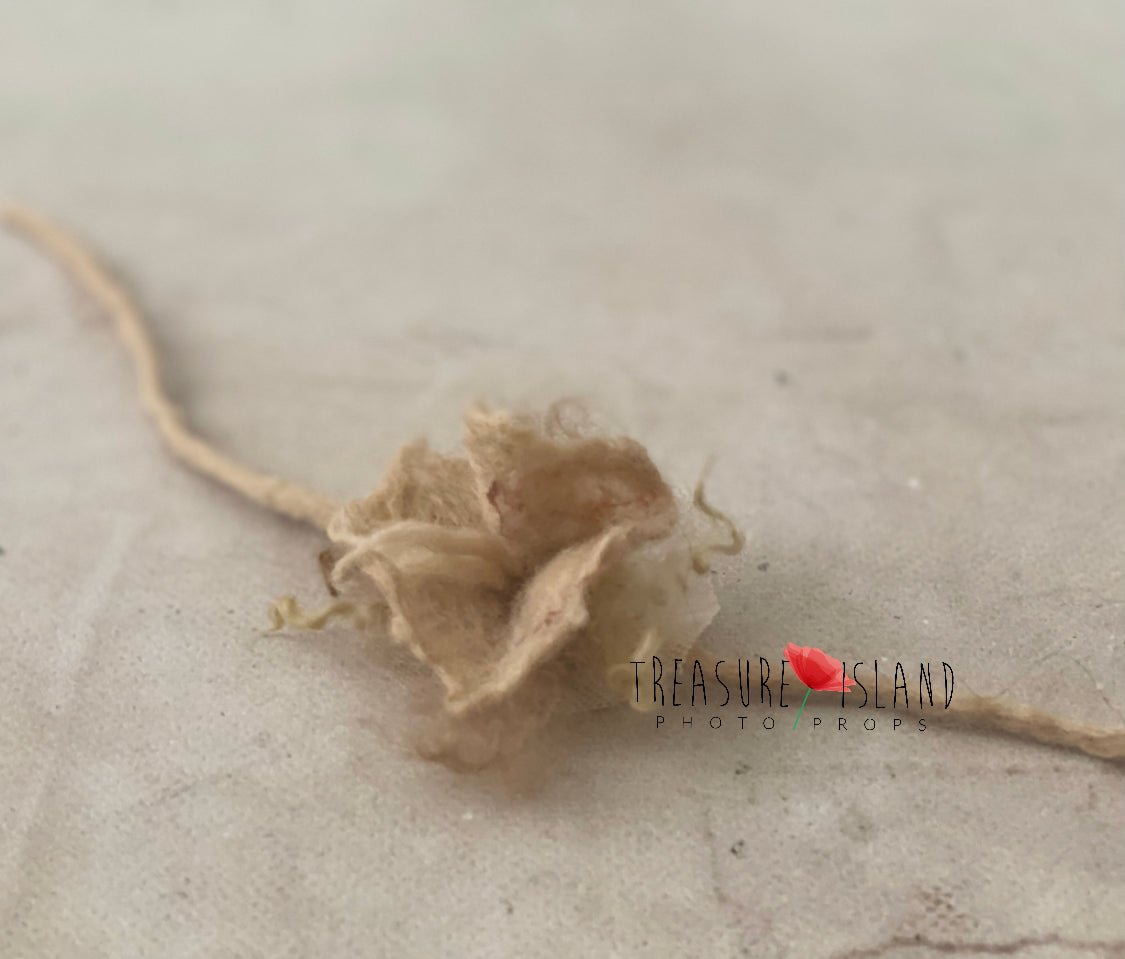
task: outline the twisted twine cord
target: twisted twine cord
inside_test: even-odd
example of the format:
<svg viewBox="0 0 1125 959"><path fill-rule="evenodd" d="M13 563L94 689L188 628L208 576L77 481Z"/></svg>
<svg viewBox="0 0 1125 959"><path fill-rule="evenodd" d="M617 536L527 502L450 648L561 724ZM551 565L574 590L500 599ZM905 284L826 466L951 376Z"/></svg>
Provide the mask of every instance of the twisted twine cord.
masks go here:
<svg viewBox="0 0 1125 959"><path fill-rule="evenodd" d="M968 694L949 704L950 719L968 724L1000 730L1019 737L1030 739L1046 744L1074 748L1095 757L1110 760L1125 760L1125 730L1083 723L1020 703L1000 698Z"/></svg>
<svg viewBox="0 0 1125 959"><path fill-rule="evenodd" d="M338 505L329 497L296 483L258 471L230 458L191 430L169 398L162 379L158 357L146 321L126 291L78 240L37 212L20 206L0 204L0 222L24 236L59 263L63 270L109 314L134 365L140 401L173 454L191 468L274 512L325 530ZM1125 760L1125 730L1083 723L1005 699L967 694L959 698L939 714L964 723L1003 731L1020 738L1076 749L1095 757L1112 760ZM704 499L701 486L696 489L695 506L730 529L731 543L708 546L693 558L700 572L708 568L708 552L738 552L743 537L732 522ZM327 610L326 616L345 615L367 619L375 612L340 601Z"/></svg>
<svg viewBox="0 0 1125 959"><path fill-rule="evenodd" d="M194 433L184 422L181 415L169 399L162 378L159 360L145 320L126 291L80 242L39 213L16 205L0 205L0 222L25 236L60 264L70 277L112 316L118 334L133 362L140 401L174 455L198 472L273 511L324 530L337 505L328 497L288 480L262 473L234 460Z"/></svg>
<svg viewBox="0 0 1125 959"><path fill-rule="evenodd" d="M922 710L919 705L908 705L907 712L968 727L1000 732L1049 745L1075 749L1095 757L1108 760L1125 760L1125 728L1116 728L1084 723L1005 698L961 692L950 701L948 708L936 706ZM894 677L880 676L877 683L878 695L888 699L894 697ZM823 702L829 694L834 702L838 702L839 693L819 693L813 692L814 700Z"/></svg>

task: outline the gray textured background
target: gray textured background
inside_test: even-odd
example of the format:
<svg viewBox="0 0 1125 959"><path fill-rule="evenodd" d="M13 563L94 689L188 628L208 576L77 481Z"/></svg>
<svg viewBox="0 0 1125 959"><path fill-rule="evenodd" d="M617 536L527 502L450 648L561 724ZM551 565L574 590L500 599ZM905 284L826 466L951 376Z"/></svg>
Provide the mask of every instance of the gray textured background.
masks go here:
<svg viewBox="0 0 1125 959"><path fill-rule="evenodd" d="M452 445L470 399L539 404L575 392L646 444L670 479L690 484L710 452L720 456L711 492L750 531L750 548L714 576L724 609L708 635L716 649L777 658L786 641L820 645L844 659L948 660L964 684L1109 725L1125 722L1123 209L1122 8L1118 3L166 3L23 3L0 1L0 191L47 208L110 254L151 314L176 397L206 434L262 466L343 495L366 491L398 444L419 433ZM5 956L730 955L815 958L971 954L985 945L1033 959L1120 955L1125 934L1125 796L1120 769L1041 747L954 732L682 731L656 737L647 719L618 712L557 722L518 795L499 779L465 780L413 758L404 734L410 695L385 655L340 629L313 640L263 635L265 606L281 592L317 597L316 536L251 508L171 463L136 406L129 369L106 324L33 251L0 236L0 951Z"/></svg>

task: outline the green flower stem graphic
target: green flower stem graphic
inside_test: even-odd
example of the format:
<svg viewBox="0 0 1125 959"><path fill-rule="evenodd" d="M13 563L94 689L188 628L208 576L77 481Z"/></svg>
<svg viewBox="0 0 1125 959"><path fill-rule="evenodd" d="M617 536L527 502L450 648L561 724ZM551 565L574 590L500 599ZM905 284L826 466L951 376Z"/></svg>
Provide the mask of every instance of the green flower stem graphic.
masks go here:
<svg viewBox="0 0 1125 959"><path fill-rule="evenodd" d="M812 690L810 686L806 692L802 705L797 715L793 728L795 730L808 698Z"/></svg>

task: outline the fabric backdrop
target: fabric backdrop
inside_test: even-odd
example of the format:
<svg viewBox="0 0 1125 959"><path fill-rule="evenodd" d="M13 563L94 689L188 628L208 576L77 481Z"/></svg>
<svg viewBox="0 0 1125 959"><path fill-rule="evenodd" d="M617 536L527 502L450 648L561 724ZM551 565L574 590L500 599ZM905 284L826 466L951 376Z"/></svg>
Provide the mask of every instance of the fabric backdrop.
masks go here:
<svg viewBox="0 0 1125 959"><path fill-rule="evenodd" d="M114 261L150 314L176 399L206 435L257 465L343 496L368 491L399 444L419 434L452 449L471 400L534 406L571 394L647 445L670 481L688 486L716 453L710 493L749 533L748 549L712 575L723 609L706 636L712 650L777 663L790 640L854 662L951 664L959 689L1001 693L1095 723L1125 723L1123 241L1122 6L1111 2L518 3L364 2L0 3L0 191L61 217ZM745 731L728 708L720 730L617 711L560 718L524 765L503 775L463 778L415 758L408 738L415 695L396 655L341 628L314 637L266 634L266 606L287 591L318 601L317 535L261 512L171 463L136 404L130 369L107 323L36 252L0 236L0 952L5 956L583 956L918 957L988 951L1042 957L1106 957L1125 947L1125 801L1120 768L1026 743L942 729L834 727L839 708L817 707L792 731L793 708L751 707Z"/></svg>

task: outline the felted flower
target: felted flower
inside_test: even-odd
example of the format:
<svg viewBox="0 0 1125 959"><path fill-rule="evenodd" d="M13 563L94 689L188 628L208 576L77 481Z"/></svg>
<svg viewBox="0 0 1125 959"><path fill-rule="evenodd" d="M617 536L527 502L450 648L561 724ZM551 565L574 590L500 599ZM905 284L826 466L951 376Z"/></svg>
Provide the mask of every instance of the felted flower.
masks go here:
<svg viewBox="0 0 1125 959"><path fill-rule="evenodd" d="M344 505L328 523L327 536L344 551L330 571L333 585L375 589L375 602L385 604L389 634L436 674L444 690L442 741L431 751L457 765L481 764L535 727L562 693L573 702L600 705L634 685L632 660L691 645L713 617L718 604L681 525L677 500L641 444L624 437L587 436L564 423L557 407L541 418L475 408L465 417L464 456L444 456L420 440L404 446L373 493ZM278 621L310 626L291 600L276 607ZM349 604L349 612L372 606Z"/></svg>

